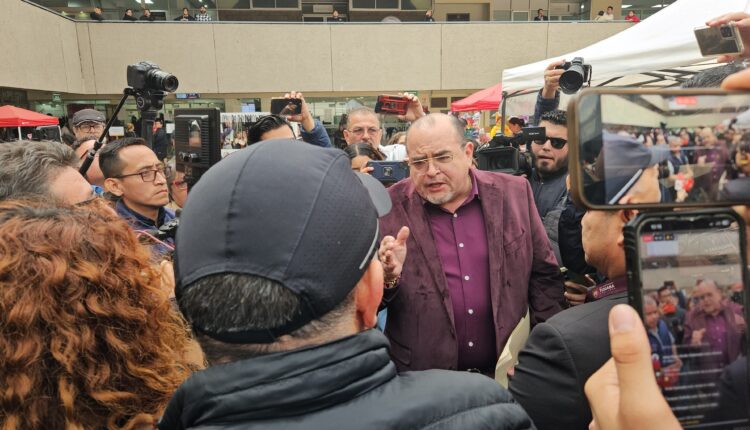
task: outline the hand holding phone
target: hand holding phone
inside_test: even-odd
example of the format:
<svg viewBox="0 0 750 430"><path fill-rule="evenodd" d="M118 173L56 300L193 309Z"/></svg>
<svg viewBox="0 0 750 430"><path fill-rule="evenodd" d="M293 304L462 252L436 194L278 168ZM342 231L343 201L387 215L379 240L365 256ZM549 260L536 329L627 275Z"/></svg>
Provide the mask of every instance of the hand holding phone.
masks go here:
<svg viewBox="0 0 750 430"><path fill-rule="evenodd" d="M729 62L734 60L737 58L745 58L750 57L750 14L743 12L735 12L716 17L706 22L706 25L710 27L717 27L726 24L733 23L739 35L743 48L738 55L729 54L719 56L717 60L719 62Z"/></svg>
<svg viewBox="0 0 750 430"><path fill-rule="evenodd" d="M711 27L707 26L694 29L694 33L702 55L706 57L720 55L724 56L741 54L744 50L743 42L739 32L735 24L732 22Z"/></svg>
<svg viewBox="0 0 750 430"><path fill-rule="evenodd" d="M282 116L297 115L301 114L302 110L302 100L297 98L273 98L271 101L271 114L280 115Z"/></svg>

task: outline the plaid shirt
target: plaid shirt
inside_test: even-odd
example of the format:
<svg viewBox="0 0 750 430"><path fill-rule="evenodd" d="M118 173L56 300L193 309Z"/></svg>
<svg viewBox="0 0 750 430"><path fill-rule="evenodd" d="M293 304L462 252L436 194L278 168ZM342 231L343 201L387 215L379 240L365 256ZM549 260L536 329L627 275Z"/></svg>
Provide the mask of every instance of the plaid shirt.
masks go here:
<svg viewBox="0 0 750 430"><path fill-rule="evenodd" d="M206 13L207 14L203 14L197 13L195 16L195 20L198 21L212 21L212 20L211 16Z"/></svg>

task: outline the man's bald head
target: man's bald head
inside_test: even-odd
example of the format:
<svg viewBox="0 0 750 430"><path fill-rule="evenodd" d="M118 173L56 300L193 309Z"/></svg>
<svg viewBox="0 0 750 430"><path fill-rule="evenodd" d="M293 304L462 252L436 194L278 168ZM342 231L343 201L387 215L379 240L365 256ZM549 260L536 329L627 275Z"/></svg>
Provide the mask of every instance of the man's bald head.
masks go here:
<svg viewBox="0 0 750 430"><path fill-rule="evenodd" d="M409 147L409 136L414 134L416 132L420 132L426 129L434 129L439 125L448 125L455 142L462 148L464 148L467 142L464 136L464 125L454 116L441 113L431 113L420 118L411 125L407 132L407 151Z"/></svg>

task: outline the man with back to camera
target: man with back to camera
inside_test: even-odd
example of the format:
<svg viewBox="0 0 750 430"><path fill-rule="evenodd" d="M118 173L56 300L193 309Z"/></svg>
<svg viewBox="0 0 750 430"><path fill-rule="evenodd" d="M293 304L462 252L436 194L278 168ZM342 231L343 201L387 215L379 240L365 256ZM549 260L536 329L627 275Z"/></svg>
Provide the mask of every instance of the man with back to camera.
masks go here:
<svg viewBox="0 0 750 430"><path fill-rule="evenodd" d="M439 371L398 373L388 354L389 342L381 332L373 329L383 290L383 268L376 254L379 236L378 219L391 208L385 188L372 177L352 172L348 158L341 150L320 148L288 140L258 143L223 160L219 169L210 169L195 186L181 216L176 255L177 303L191 326L211 365L184 382L171 399L158 426L161 430L200 428L326 429L463 428L527 429L532 426L525 413L496 382L475 374Z"/></svg>
<svg viewBox="0 0 750 430"><path fill-rule="evenodd" d="M195 15L195 21L203 22L207 22L212 21L212 17L208 14L205 5L200 4L199 13Z"/></svg>
<svg viewBox="0 0 750 430"><path fill-rule="evenodd" d="M76 140L82 141L91 139L98 140L104 130L106 119L102 113L94 109L82 109L74 114L70 122L71 122Z"/></svg>
<svg viewBox="0 0 750 430"><path fill-rule="evenodd" d="M322 123L318 120L314 119L304 98L304 95L300 92L293 91L284 95L285 99L300 99L302 103L301 113L297 115L282 116L278 115L269 115L261 118L248 129L247 144L250 145L264 140L284 138L287 139L295 139L294 130L288 121L292 121L300 123L300 132L302 139L306 142L316 146L325 147L331 147L330 139Z"/></svg>
<svg viewBox="0 0 750 430"><path fill-rule="evenodd" d="M169 202L166 171L163 164L142 138L124 138L107 144L99 152L99 164L105 178L105 190L118 199L114 210L138 232L156 230L176 217L174 212L165 207ZM167 253L174 242L171 238L164 241L169 246L161 245L152 247L156 254Z"/></svg>
<svg viewBox="0 0 750 430"><path fill-rule="evenodd" d="M42 198L73 205L85 202L95 197L90 185L86 181L78 172L78 160L73 150L69 147L58 142L42 141L15 141L0 144L0 200L28 198Z"/></svg>
<svg viewBox="0 0 750 430"><path fill-rule="evenodd" d="M348 145L356 143L365 142L369 144L376 150L383 154L388 161L401 161L406 158L406 154L403 148L394 145L388 146L381 145L383 132L378 114L368 107L362 107L351 110L348 113L346 128L344 131L344 137ZM399 94L409 99L406 115L398 115L399 119L405 121L415 121L425 115L420 101L417 96L407 93Z"/></svg>
<svg viewBox="0 0 750 430"><path fill-rule="evenodd" d="M385 332L391 342L391 355L400 371L432 369L468 370L492 376L499 356L511 332L530 309L533 323L543 321L563 309L563 281L534 203L529 182L524 178L472 169L473 144L466 141L461 123L454 117L443 114L430 114L411 124L406 136L411 176L388 189L394 206L390 214L380 220L384 235L380 259L384 261L386 289L383 299L389 314Z"/></svg>
<svg viewBox="0 0 750 430"><path fill-rule="evenodd" d="M637 214L637 210L618 210L614 211L588 210L582 220L583 245L587 262L611 281L592 288L589 299L594 301L561 312L533 329L515 367L509 388L514 397L530 415L538 429L587 429L592 417L583 389L587 379L611 357L608 340L607 321L609 310L618 303L627 303L627 289L623 226ZM605 186L601 181L590 185L586 192L591 202L603 204L614 199L621 204L658 203L661 196L658 179L658 164L666 158L667 153L646 147L630 137L605 133L603 149L595 164L596 172L609 172ZM604 166L603 160L618 160L623 167Z"/></svg>

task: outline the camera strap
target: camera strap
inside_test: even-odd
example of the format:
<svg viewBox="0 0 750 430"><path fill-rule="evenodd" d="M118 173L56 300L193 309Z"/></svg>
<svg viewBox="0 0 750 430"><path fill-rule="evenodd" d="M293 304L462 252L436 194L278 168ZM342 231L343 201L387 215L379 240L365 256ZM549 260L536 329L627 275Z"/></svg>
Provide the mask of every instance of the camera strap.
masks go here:
<svg viewBox="0 0 750 430"><path fill-rule="evenodd" d="M586 300L587 302L594 301L617 294L624 293L627 291L627 278L623 276L624 277L619 277L604 283L599 284L593 287L588 290Z"/></svg>

